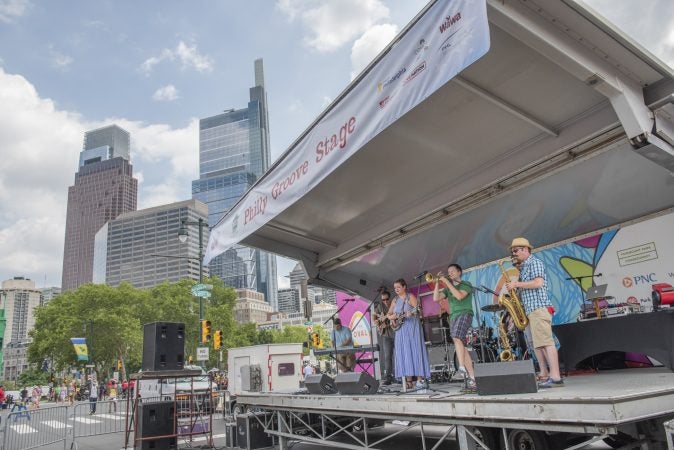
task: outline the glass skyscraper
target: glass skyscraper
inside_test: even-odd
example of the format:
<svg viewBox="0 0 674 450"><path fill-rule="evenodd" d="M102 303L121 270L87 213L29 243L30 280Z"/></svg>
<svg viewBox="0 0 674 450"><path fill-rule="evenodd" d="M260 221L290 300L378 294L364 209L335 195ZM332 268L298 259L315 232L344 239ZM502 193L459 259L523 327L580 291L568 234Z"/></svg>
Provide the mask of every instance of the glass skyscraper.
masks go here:
<svg viewBox="0 0 674 450"><path fill-rule="evenodd" d="M192 182L192 197L208 205L209 226L213 227L269 167L270 157L269 128L266 92L264 86L263 61L259 59L254 62L255 74L255 86L250 89L250 99L247 108L226 111L220 114L200 120L199 153L200 178ZM211 275L220 276L227 285L240 289L250 289L263 293L267 302L276 310L277 300L276 257L268 253L242 246L234 246L233 248L213 259L209 265Z"/></svg>

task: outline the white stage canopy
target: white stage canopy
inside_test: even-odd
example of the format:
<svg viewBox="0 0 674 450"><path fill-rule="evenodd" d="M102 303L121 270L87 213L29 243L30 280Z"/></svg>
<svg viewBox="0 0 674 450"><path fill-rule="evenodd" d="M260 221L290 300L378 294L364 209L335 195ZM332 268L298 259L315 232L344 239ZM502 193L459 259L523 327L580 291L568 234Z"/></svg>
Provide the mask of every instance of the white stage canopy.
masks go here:
<svg viewBox="0 0 674 450"><path fill-rule="evenodd" d="M436 271L455 261L468 268L505 256L511 238L522 234L539 247L630 220L674 206L674 72L576 0L500 1L432 1L381 54L302 135L211 231L205 262L238 242L302 261L312 281L370 296L372 289L401 277L409 279L423 270Z"/></svg>

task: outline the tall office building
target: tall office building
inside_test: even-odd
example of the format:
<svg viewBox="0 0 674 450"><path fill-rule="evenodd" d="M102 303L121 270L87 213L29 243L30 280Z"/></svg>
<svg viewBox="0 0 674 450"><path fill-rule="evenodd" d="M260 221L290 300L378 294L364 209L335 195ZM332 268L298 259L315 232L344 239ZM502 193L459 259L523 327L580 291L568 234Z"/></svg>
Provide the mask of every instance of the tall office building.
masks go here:
<svg viewBox="0 0 674 450"><path fill-rule="evenodd" d="M85 133L83 150L80 155L79 167L73 186L69 187L63 262L62 283L61 287L64 292L74 289L83 284L92 282L93 278L94 236L104 224L125 212L136 210L138 184L132 175L132 167L129 161L130 149L130 133L115 125L113 125Z"/></svg>
<svg viewBox="0 0 674 450"><path fill-rule="evenodd" d="M164 281L173 282L186 278L199 281L199 244L198 227L187 227L188 237L185 243L179 242L178 233L183 221L195 222L201 219L207 219L208 207L200 201L190 200L124 213L104 225L95 236L94 265L93 282L117 286L122 282L128 282L138 288L149 288L157 285ZM206 226L203 231L202 241L204 248L208 240L209 232ZM204 276L208 276L208 268L204 267Z"/></svg>
<svg viewBox="0 0 674 450"><path fill-rule="evenodd" d="M223 216L243 195L268 168L270 161L269 126L262 59L254 61L255 77L255 86L250 88L248 108L226 111L220 114L200 120L199 152L200 164L200 177L192 183L192 196L208 205L209 225L214 227ZM275 311L277 303L276 257L272 254L241 246L234 247L213 259L209 266L211 274L222 278L226 284L238 289L251 289L264 294L267 301Z"/></svg>
<svg viewBox="0 0 674 450"><path fill-rule="evenodd" d="M34 308L40 304L41 293L33 281L22 277L14 277L13 279L3 281L0 290L1 306L4 313L5 327L2 337L2 375L5 380L16 380L19 375L28 368L27 349L30 342L28 331L34 327L35 321Z"/></svg>
<svg viewBox="0 0 674 450"><path fill-rule="evenodd" d="M278 312L294 313L302 311L302 307L300 297L300 293L298 289L292 288L288 288L284 289L278 289Z"/></svg>

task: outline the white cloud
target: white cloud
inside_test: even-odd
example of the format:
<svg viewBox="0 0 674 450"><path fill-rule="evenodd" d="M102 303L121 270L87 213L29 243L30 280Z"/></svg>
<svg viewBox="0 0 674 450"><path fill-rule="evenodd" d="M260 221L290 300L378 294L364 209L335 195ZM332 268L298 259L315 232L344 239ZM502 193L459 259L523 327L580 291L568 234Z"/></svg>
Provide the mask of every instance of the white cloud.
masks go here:
<svg viewBox="0 0 674 450"><path fill-rule="evenodd" d="M140 70L148 76L156 65L164 61L178 61L181 65L181 70L190 69L190 68L202 73L212 71L214 63L212 58L207 55L199 54L196 44L191 46L180 40L175 49L163 49L158 56L152 56L144 61L141 65Z"/></svg>
<svg viewBox="0 0 674 450"><path fill-rule="evenodd" d="M351 52L351 61L352 65L351 78L353 80L393 39L399 32L397 25L391 24L381 24L374 26L365 32L359 39L354 42Z"/></svg>
<svg viewBox="0 0 674 450"><path fill-rule="evenodd" d="M49 47L49 52L51 60L52 65L57 68L61 69L65 69L73 62L73 58L54 49L51 44Z"/></svg>
<svg viewBox="0 0 674 450"><path fill-rule="evenodd" d="M121 118L113 118L98 122L88 121L79 114L57 109L52 100L41 97L30 82L20 75L8 74L0 67L0 144L2 159L0 172L0 280L16 276L25 276L36 280L41 287L46 273L49 285L60 285L68 187L73 183L85 131L115 123L131 133L133 170L143 182L139 189L139 207L148 207L190 198L190 181L198 177L198 120L193 118L185 128L173 128L164 124L146 124ZM36 132L35 124L40 124L39 129L45 132Z"/></svg>
<svg viewBox="0 0 674 450"><path fill-rule="evenodd" d="M30 4L28 0L0 0L0 22L11 22L15 18L23 16L28 8L29 4Z"/></svg>
<svg viewBox="0 0 674 450"><path fill-rule="evenodd" d="M277 7L291 20L295 20L298 16L309 33L305 40L307 45L321 52L333 51L352 40L380 21L389 17L389 9L379 0L278 0Z"/></svg>
<svg viewBox="0 0 674 450"><path fill-rule="evenodd" d="M178 95L178 91L174 85L170 84L160 88L154 93L152 98L157 101L171 101L175 100L180 97Z"/></svg>

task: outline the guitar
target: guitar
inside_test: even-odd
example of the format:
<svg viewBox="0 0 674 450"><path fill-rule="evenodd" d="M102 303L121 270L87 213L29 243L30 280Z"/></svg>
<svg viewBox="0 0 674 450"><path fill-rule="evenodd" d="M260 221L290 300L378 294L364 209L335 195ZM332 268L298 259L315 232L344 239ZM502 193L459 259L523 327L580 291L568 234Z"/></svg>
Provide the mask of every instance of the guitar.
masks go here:
<svg viewBox="0 0 674 450"><path fill-rule="evenodd" d="M397 331L402 325L407 318L417 316L420 311L420 306L418 305L409 311L397 313L394 318L390 322L390 326L393 331Z"/></svg>
<svg viewBox="0 0 674 450"><path fill-rule="evenodd" d="M374 323L376 327L379 334L382 335L387 331L385 330L391 326L390 320L384 315L383 316L377 315L374 319Z"/></svg>

